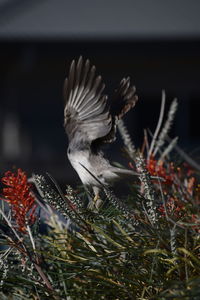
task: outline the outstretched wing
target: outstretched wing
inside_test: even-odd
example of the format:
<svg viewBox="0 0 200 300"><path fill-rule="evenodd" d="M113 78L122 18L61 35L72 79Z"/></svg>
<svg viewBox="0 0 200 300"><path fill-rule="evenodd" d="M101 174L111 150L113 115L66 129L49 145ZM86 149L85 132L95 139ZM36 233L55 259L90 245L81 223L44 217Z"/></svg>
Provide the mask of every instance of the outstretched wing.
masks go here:
<svg viewBox="0 0 200 300"><path fill-rule="evenodd" d="M116 137L116 132L117 124L118 120L122 119L125 114L132 108L133 108L138 100L138 96L136 94L136 90L135 86L131 86L129 77L125 78L123 78L120 82L118 89L116 89L115 94L111 108L112 118L113 120L111 129L108 134L94 142L98 148L98 144L107 143L111 143L115 141Z"/></svg>
<svg viewBox="0 0 200 300"><path fill-rule="evenodd" d="M123 78L120 82L119 87L116 91L116 98L123 100L118 102L122 105L121 106L115 114L119 120L120 119L123 118L123 117L129 110L133 108L138 100L138 96L136 94L136 87L130 85L130 79L128 76L127 78Z"/></svg>
<svg viewBox="0 0 200 300"><path fill-rule="evenodd" d="M74 147L79 148L79 144L89 144L96 139L102 138L110 132L112 125L112 120L107 105L107 96L103 94L103 91L105 86L101 80L101 76L95 76L95 66L90 66L89 60L83 61L82 57L80 57L77 63L73 60L70 69L68 78L65 79L64 86L64 98L65 102L64 117L64 126L70 142L73 140Z"/></svg>

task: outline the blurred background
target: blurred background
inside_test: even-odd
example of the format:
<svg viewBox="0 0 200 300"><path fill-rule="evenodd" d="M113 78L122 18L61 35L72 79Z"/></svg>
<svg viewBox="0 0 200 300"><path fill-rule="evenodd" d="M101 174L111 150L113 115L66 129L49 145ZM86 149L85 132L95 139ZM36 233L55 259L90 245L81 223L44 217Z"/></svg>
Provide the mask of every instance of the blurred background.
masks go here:
<svg viewBox="0 0 200 300"><path fill-rule="evenodd" d="M106 92L110 96L123 76L131 76L132 82L136 85L139 101L134 109L127 116L125 122L137 147L141 146L143 139L143 129L148 127L153 131L158 120L162 89L165 89L167 96L167 108L175 96L179 99L179 106L171 136L179 136L179 145L189 153L199 147L200 89L200 2L196 0L191 1L181 0L166 1L162 0L126 0L122 1L114 0L101 1L87 0L60 1L46 0L0 0L0 169L1 175L7 170L17 166L27 171L29 175L33 172L40 173L50 172L60 183L74 183L79 182L76 173L69 164L66 156L67 140L63 127L63 102L62 91L63 81L68 71L71 60L82 55L96 65L97 71L101 74L106 85ZM115 160L120 160L122 143L118 142L111 147L109 155Z"/></svg>

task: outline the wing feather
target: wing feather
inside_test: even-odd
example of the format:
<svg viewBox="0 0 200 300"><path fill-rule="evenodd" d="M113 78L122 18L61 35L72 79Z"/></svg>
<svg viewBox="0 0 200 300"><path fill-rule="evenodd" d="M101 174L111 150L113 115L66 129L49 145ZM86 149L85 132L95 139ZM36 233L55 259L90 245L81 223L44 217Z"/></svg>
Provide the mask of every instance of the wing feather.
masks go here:
<svg viewBox="0 0 200 300"><path fill-rule="evenodd" d="M96 69L95 66L90 67L90 63L87 59L84 64L82 57L80 57L77 63L73 60L71 64L69 74L67 79L65 79L64 86L64 97L65 101L64 118L64 126L69 138L69 143L73 138L74 147L78 148L80 139L81 139L82 143L91 144L94 140L102 137L108 134L112 126L112 119L107 106L107 96L103 94L103 91L105 86L102 82L101 76L95 76Z"/></svg>
<svg viewBox="0 0 200 300"><path fill-rule="evenodd" d="M135 86L131 86L130 81L130 77L126 77L128 78L123 78L120 82L118 89L115 91L115 95L112 107L111 106L112 114L112 125L111 129L108 134L101 138L97 140L93 143L94 148L98 148L99 144L106 143L110 143L114 142L116 138L116 134L117 124L118 120L122 118L131 108L133 108L138 100L138 96L135 94L136 90ZM120 104L120 108L119 106L117 110L117 105L115 104Z"/></svg>

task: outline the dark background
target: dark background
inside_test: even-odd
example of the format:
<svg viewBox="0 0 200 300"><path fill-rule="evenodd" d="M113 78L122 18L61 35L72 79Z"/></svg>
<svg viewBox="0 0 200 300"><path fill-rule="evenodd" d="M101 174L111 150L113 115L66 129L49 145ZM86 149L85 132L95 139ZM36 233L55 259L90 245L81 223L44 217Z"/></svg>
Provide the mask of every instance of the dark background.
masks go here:
<svg viewBox="0 0 200 300"><path fill-rule="evenodd" d="M125 5L117 1L97 1L95 6L94 1L76 1L72 3L67 1L13 1L0 1L0 145L0 159L1 173L14 167L20 167L29 172L29 176L33 172L40 173L49 172L61 183L72 183L79 180L66 158L67 140L63 127L63 108L62 89L63 81L68 71L71 60L82 55L96 65L98 73L102 76L106 86L106 92L110 96L123 76L130 76L137 89L139 101L134 109L128 115L125 120L134 142L137 147L141 146L143 138L143 129L148 127L153 131L158 120L162 88L167 92L167 108L175 96L178 98L179 106L174 125L171 132L172 137L179 136L179 145L188 152L192 151L199 147L200 83L200 21L198 17L200 6L198 1L193 1L191 6L188 1L173 1L168 3L161 1L124 1ZM121 145L120 140L111 147L108 155L114 160L121 160Z"/></svg>

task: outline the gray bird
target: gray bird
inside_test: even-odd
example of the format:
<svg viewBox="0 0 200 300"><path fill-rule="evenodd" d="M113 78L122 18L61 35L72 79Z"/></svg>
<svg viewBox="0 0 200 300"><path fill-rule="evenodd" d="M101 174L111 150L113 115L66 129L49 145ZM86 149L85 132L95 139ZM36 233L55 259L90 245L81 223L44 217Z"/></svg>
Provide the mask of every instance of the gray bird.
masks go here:
<svg viewBox="0 0 200 300"><path fill-rule="evenodd" d="M89 206L98 208L101 203L99 192L103 185L109 185L113 182L120 179L123 175L137 175L133 171L126 169L112 166L108 160L104 158L103 152L101 150L102 144L111 143L116 139L116 128L118 120L134 106L138 99L135 93L135 87L130 85L130 78L123 78L120 83L119 87L116 91L117 98L121 98L121 102L122 106L117 113L111 114L107 101L107 96L103 93L105 86L102 82L101 76L95 76L96 67L91 66L89 60L84 61L81 56L77 63L73 60L70 67L69 74L64 83L64 98L65 102L64 113L64 125L68 138L69 143L67 153L69 161L78 174L84 186L88 189L92 188L95 198L90 202Z"/></svg>

